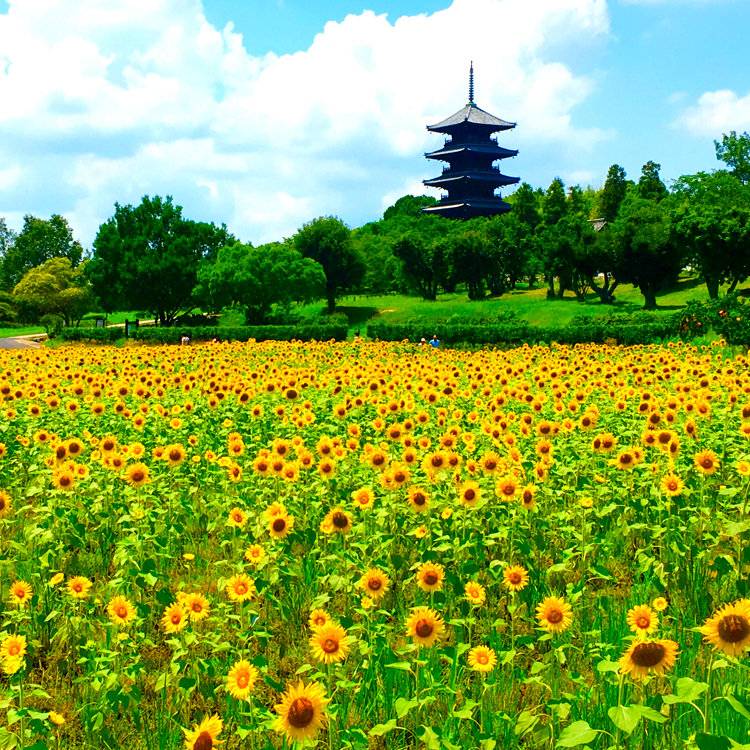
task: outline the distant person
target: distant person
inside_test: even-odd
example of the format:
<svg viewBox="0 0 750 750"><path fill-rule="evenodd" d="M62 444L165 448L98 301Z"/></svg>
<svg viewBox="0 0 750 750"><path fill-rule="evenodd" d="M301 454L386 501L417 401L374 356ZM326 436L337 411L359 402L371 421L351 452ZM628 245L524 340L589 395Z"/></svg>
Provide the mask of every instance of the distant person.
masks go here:
<svg viewBox="0 0 750 750"><path fill-rule="evenodd" d="M427 340L423 337L422 337L419 346L420 344L420 348L422 348L426 346L427 344Z"/></svg>
<svg viewBox="0 0 750 750"><path fill-rule="evenodd" d="M186 346L184 345L189 345L190 341L190 340L189 336L185 335L184 334L181 338L181 345Z"/></svg>
<svg viewBox="0 0 750 750"><path fill-rule="evenodd" d="M433 334L433 338L429 341L429 345L436 349L439 348L440 344L440 340L438 339L436 334Z"/></svg>

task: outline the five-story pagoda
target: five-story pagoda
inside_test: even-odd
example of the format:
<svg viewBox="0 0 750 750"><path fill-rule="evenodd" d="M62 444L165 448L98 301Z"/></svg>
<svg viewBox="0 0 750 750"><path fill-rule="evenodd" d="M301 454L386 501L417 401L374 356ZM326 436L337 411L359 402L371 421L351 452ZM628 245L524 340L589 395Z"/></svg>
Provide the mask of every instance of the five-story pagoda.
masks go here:
<svg viewBox="0 0 750 750"><path fill-rule="evenodd" d="M424 181L425 185L446 190L448 194L435 205L422 210L426 212L460 219L504 213L512 207L494 192L497 188L518 183L520 178L503 175L493 162L518 155L518 151L500 147L491 134L515 128L515 123L507 122L477 107L474 101L474 83L472 62L469 79L469 102L462 109L436 125L427 126L428 131L445 134L448 138L441 149L425 154L426 158L448 162L440 176Z"/></svg>

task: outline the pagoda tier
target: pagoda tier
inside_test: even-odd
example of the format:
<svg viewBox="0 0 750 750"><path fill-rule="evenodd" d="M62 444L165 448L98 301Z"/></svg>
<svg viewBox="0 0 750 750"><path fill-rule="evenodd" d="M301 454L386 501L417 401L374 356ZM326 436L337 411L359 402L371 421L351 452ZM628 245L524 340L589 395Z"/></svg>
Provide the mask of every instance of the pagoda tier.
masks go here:
<svg viewBox="0 0 750 750"><path fill-rule="evenodd" d="M520 178L503 175L493 162L516 156L518 151L499 146L492 133L513 129L515 124L496 117L477 107L473 100L473 64L470 69L469 103L457 112L439 123L426 127L429 131L448 135L443 148L425 154L426 158L448 162L440 176L423 181L425 185L446 190L447 194L436 205L423 209L427 213L442 215L453 218L467 218L492 215L507 212L511 207L494 191L498 188L518 183Z"/></svg>

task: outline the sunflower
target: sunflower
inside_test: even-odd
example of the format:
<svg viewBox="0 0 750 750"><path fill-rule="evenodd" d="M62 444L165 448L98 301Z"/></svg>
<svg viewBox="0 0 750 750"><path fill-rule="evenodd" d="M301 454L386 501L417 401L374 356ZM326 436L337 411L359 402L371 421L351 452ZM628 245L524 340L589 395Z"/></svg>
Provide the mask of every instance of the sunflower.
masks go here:
<svg viewBox="0 0 750 750"><path fill-rule="evenodd" d="M481 490L477 482L473 481L466 481L458 488L460 502L463 506L471 508L475 507L481 498Z"/></svg>
<svg viewBox="0 0 750 750"><path fill-rule="evenodd" d="M290 532L294 525L294 516L283 514L271 518L268 522L268 530L271 537L275 539L284 539Z"/></svg>
<svg viewBox="0 0 750 750"><path fill-rule="evenodd" d="M485 646L476 646L468 652L467 660L470 668L474 671L488 673L493 670L497 662L497 658L494 650Z"/></svg>
<svg viewBox="0 0 750 750"><path fill-rule="evenodd" d="M408 618L406 624L407 635L413 638L414 642L420 646L430 647L445 634L445 625L443 620L437 612L427 607L417 607L412 609L411 613Z"/></svg>
<svg viewBox="0 0 750 750"><path fill-rule="evenodd" d="M202 594L198 592L185 594L181 602L187 611L189 618L192 622L198 622L208 617L210 610L210 606L206 597Z"/></svg>
<svg viewBox="0 0 750 750"><path fill-rule="evenodd" d="M53 588L61 583L64 579L64 573L58 572L53 575L48 582L48 585Z"/></svg>
<svg viewBox="0 0 750 750"><path fill-rule="evenodd" d="M342 626L332 621L314 630L309 642L312 654L315 659L325 664L339 663L345 659L349 651L351 640Z"/></svg>
<svg viewBox="0 0 750 750"><path fill-rule="evenodd" d="M325 708L329 701L326 697L324 686L317 682L312 682L306 685L301 679L296 685L288 685L286 691L281 697L281 701L274 708L278 716L274 724L275 731L284 734L289 742L303 741L314 737L325 720Z"/></svg>
<svg viewBox="0 0 750 750"><path fill-rule="evenodd" d="M541 628L553 633L560 633L566 630L572 624L572 611L570 605L561 598L553 597L547 597L536 607L536 617Z"/></svg>
<svg viewBox="0 0 750 750"><path fill-rule="evenodd" d="M21 635L7 635L0 644L0 656L3 660L12 659L22 659L26 653L27 642L25 637Z"/></svg>
<svg viewBox="0 0 750 750"><path fill-rule="evenodd" d="M120 626L127 626L136 617L136 610L134 605L124 596L116 596L112 598L107 606L107 613L110 620L113 624Z"/></svg>
<svg viewBox="0 0 750 750"><path fill-rule="evenodd" d="M170 605L166 608L161 620L161 623L166 633L171 634L179 632L184 629L188 621L188 614L185 608L179 601Z"/></svg>
<svg viewBox="0 0 750 750"><path fill-rule="evenodd" d="M373 506L374 500L374 495L373 490L369 487L363 487L351 493L352 500L356 506L362 509L367 509Z"/></svg>
<svg viewBox="0 0 750 750"><path fill-rule="evenodd" d="M663 493L669 497L679 496L684 488L684 483L680 477L672 473L669 473L662 478L660 485Z"/></svg>
<svg viewBox="0 0 750 750"><path fill-rule="evenodd" d="M422 487L416 486L411 486L408 491L407 498L412 510L418 513L426 511L429 509L430 499L428 494Z"/></svg>
<svg viewBox="0 0 750 750"><path fill-rule="evenodd" d="M210 717L206 717L197 725L192 730L182 729L185 736L184 747L187 750L211 750L219 744L217 738L223 727L223 723L221 719L217 714Z"/></svg>
<svg viewBox="0 0 750 750"><path fill-rule="evenodd" d="M62 726L66 721L65 716L59 712L53 711L49 711L49 721L56 726Z"/></svg>
<svg viewBox="0 0 750 750"><path fill-rule="evenodd" d="M506 566L503 571L503 584L510 592L517 592L522 590L528 585L529 579L528 572L521 566L515 565L513 566Z"/></svg>
<svg viewBox="0 0 750 750"><path fill-rule="evenodd" d="M536 486L532 484L528 484L522 488L520 495L520 501L522 506L527 510L533 510L536 506L536 501L535 496L536 490Z"/></svg>
<svg viewBox="0 0 750 750"><path fill-rule="evenodd" d="M247 513L242 509L238 507L235 507L230 510L227 522L227 525L236 528L242 529L245 525L247 523L248 517Z"/></svg>
<svg viewBox="0 0 750 750"><path fill-rule="evenodd" d="M719 469L719 459L715 452L708 450L702 450L693 457L694 465L699 472L704 475L712 475Z"/></svg>
<svg viewBox="0 0 750 750"><path fill-rule="evenodd" d="M69 491L73 489L75 485L75 474L66 465L53 473L52 481L55 488L60 490Z"/></svg>
<svg viewBox="0 0 750 750"><path fill-rule="evenodd" d="M2 518L9 514L12 506L12 501L10 496L5 490L0 490L0 518Z"/></svg>
<svg viewBox="0 0 750 750"><path fill-rule="evenodd" d="M67 585L68 593L75 599L81 600L86 599L93 584L91 580L84 576L75 576L69 580Z"/></svg>
<svg viewBox="0 0 750 750"><path fill-rule="evenodd" d="M125 481L133 487L138 488L146 484L150 481L150 476L148 467L144 464L139 462L129 466L126 470L125 475Z"/></svg>
<svg viewBox="0 0 750 750"><path fill-rule="evenodd" d="M11 585L10 590L9 599L11 603L19 607L26 605L30 601L32 594L32 587L28 582L21 580L17 580Z"/></svg>
<svg viewBox="0 0 750 750"><path fill-rule="evenodd" d="M631 631L637 635L643 637L655 633L658 627L658 615L647 605L638 605L628 610L626 618L627 623Z"/></svg>
<svg viewBox="0 0 750 750"><path fill-rule="evenodd" d="M635 640L619 660L621 674L629 674L635 679L641 679L652 673L660 675L674 666L678 650L678 645L675 641L663 640Z"/></svg>
<svg viewBox="0 0 750 750"><path fill-rule="evenodd" d="M466 600L473 606L480 606L484 604L486 600L486 590L482 585L475 581L468 581L464 587L464 595Z"/></svg>
<svg viewBox="0 0 750 750"><path fill-rule="evenodd" d="M496 497L508 502L512 501L515 497L518 490L518 484L516 479L511 475L506 475L497 480L495 491Z"/></svg>
<svg viewBox="0 0 750 750"><path fill-rule="evenodd" d="M244 573L240 573L231 577L228 581L225 588L227 595L231 601L237 601L241 602L253 598L256 592L255 584L253 579Z"/></svg>
<svg viewBox="0 0 750 750"><path fill-rule="evenodd" d="M432 592L442 590L444 575L444 569L442 565L430 562L425 562L420 565L417 571L416 576L417 584L423 591Z"/></svg>
<svg viewBox="0 0 750 750"><path fill-rule="evenodd" d="M704 623L698 630L704 635L704 639L718 649L731 656L740 656L745 651L750 649L750 599L741 599L732 604L725 605Z"/></svg>
<svg viewBox="0 0 750 750"><path fill-rule="evenodd" d="M652 602L651 605L654 610L659 613L667 609L668 605L668 602L666 598L660 596L655 598Z"/></svg>
<svg viewBox="0 0 750 750"><path fill-rule="evenodd" d="M230 695L239 700L247 700L254 687L259 675L258 671L255 667L245 660L240 660L231 667L226 679L226 688Z"/></svg>
<svg viewBox="0 0 750 750"><path fill-rule="evenodd" d="M263 546L257 544L253 544L247 548L244 554L244 559L252 565L257 566L261 564L266 559L266 552Z"/></svg>
<svg viewBox="0 0 750 750"><path fill-rule="evenodd" d="M309 627L314 630L326 625L332 621L330 615L322 609L315 609L311 611L308 621Z"/></svg>
<svg viewBox="0 0 750 750"><path fill-rule="evenodd" d="M358 582L358 586L369 596L376 601L383 597L390 587L391 582L389 578L383 571L378 568L369 568L363 575Z"/></svg>
<svg viewBox="0 0 750 750"><path fill-rule="evenodd" d="M326 533L339 533L344 534L349 532L352 527L352 520L348 513L339 507L333 509L326 515L321 524L321 529Z"/></svg>

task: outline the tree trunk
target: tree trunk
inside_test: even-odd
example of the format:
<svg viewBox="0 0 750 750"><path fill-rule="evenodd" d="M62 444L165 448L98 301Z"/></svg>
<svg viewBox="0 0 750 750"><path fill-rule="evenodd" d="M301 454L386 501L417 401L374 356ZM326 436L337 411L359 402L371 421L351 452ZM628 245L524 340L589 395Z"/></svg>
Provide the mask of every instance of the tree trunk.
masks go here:
<svg viewBox="0 0 750 750"><path fill-rule="evenodd" d="M554 275L550 275L547 280L548 282L547 299L551 300L555 299L556 294L555 285L555 279Z"/></svg>
<svg viewBox="0 0 750 750"><path fill-rule="evenodd" d="M712 277L706 276L705 281L708 292L709 298L713 300L718 299L719 293L719 281L717 277L711 276Z"/></svg>
<svg viewBox="0 0 750 750"><path fill-rule="evenodd" d="M641 291L644 297L644 310L653 310L657 309L656 294L654 290L650 287L641 287Z"/></svg>
<svg viewBox="0 0 750 750"><path fill-rule="evenodd" d="M336 305L336 299L335 288L327 287L327 312L330 314L334 312Z"/></svg>
<svg viewBox="0 0 750 750"><path fill-rule="evenodd" d="M740 280L738 277L734 277L731 282L730 285L727 290L727 295L732 294L735 290Z"/></svg>

